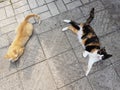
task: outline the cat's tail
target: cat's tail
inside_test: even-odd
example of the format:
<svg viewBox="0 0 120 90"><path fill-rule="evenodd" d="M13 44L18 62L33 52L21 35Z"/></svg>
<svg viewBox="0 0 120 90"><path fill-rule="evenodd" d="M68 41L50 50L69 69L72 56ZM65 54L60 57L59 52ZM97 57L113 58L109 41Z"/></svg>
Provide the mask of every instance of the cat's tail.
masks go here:
<svg viewBox="0 0 120 90"><path fill-rule="evenodd" d="M72 26L78 30L80 29L79 24L74 21L70 20L65 20L63 21L72 25Z"/></svg>
<svg viewBox="0 0 120 90"><path fill-rule="evenodd" d="M86 24L90 24L94 17L94 8L92 8L90 12L90 15L86 21Z"/></svg>
<svg viewBox="0 0 120 90"><path fill-rule="evenodd" d="M34 17L36 17L37 20L41 19L40 18L40 16L36 14L30 14L26 16L24 20L27 21L31 18Z"/></svg>

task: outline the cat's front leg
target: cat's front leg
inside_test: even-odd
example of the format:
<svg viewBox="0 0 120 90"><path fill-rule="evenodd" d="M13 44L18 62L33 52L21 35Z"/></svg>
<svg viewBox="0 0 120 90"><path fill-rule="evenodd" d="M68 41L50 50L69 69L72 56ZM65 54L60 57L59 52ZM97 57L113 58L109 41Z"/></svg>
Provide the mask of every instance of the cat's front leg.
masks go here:
<svg viewBox="0 0 120 90"><path fill-rule="evenodd" d="M89 52L88 51L84 51L83 54L83 56L84 58L88 56L89 54Z"/></svg>
<svg viewBox="0 0 120 90"><path fill-rule="evenodd" d="M86 77L88 75L93 65L96 61L93 59L89 58L88 65L86 73Z"/></svg>

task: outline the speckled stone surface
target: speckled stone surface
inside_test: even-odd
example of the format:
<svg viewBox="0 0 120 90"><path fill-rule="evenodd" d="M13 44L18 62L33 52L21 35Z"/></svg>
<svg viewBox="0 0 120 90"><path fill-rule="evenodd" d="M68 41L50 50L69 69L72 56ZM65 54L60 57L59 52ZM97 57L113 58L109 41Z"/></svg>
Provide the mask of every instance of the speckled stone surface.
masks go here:
<svg viewBox="0 0 120 90"><path fill-rule="evenodd" d="M7 0L0 3L0 60L0 90L120 90L120 9L119 11L120 4L120 0L32 0L11 0L13 5ZM113 55L111 58L94 64L88 76L85 76L86 68L87 68L88 58L83 58L82 53L84 50L78 40L76 35L69 31L62 32L62 28L69 25L63 22L64 19L69 19L74 20L78 22L85 22L88 17L90 9L94 7L95 9L95 17L91 24L99 38L100 38L101 46L106 48L107 52ZM15 36L15 30L17 26L24 18L29 13L39 14L41 18L41 22L42 23L38 24L36 19L32 18L28 21L34 24L34 29L33 34L26 45L24 53L18 61L14 63L9 62L9 60L5 60L4 57L10 44L11 44Z"/></svg>

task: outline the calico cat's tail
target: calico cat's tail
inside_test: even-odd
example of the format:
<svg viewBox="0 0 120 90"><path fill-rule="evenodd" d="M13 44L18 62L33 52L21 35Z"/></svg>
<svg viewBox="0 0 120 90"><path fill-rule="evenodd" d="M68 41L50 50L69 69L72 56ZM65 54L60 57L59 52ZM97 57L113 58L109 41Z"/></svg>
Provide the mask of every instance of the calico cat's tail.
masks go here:
<svg viewBox="0 0 120 90"><path fill-rule="evenodd" d="M90 24L94 17L94 8L92 8L90 12L90 15L86 21L86 24Z"/></svg>
<svg viewBox="0 0 120 90"><path fill-rule="evenodd" d="M72 26L78 30L81 28L77 25L80 25L74 21L70 20L65 20L63 21L72 25Z"/></svg>

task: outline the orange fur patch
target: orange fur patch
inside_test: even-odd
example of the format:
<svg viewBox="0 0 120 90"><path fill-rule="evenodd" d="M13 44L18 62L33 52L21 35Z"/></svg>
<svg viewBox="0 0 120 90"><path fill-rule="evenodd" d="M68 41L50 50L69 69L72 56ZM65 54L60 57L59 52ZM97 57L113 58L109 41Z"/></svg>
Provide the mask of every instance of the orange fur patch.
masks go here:
<svg viewBox="0 0 120 90"><path fill-rule="evenodd" d="M70 25L69 27L68 25L68 29L72 31L73 33L77 34L78 30L74 28L74 27Z"/></svg>
<svg viewBox="0 0 120 90"><path fill-rule="evenodd" d="M5 54L5 58L11 60L15 61L22 55L24 51L24 47L29 38L32 34L33 30L33 25L32 24L28 22L29 18L34 17L38 17L39 19L39 16L35 14L29 14L29 15L25 17L24 21L20 23L21 24L17 27L16 32L16 36L8 50L6 56Z"/></svg>

